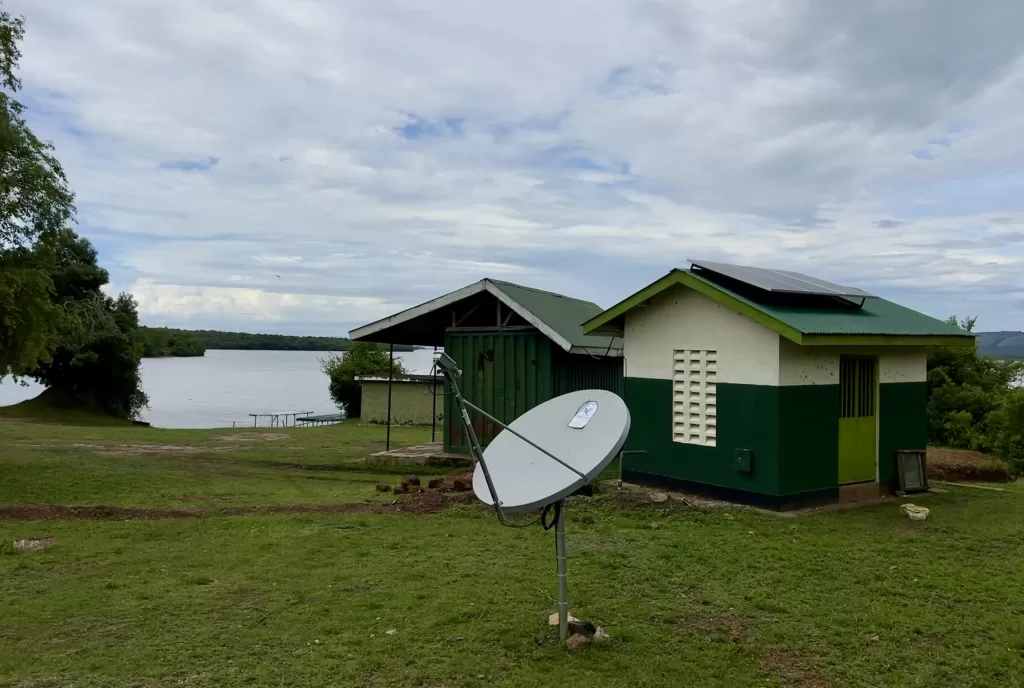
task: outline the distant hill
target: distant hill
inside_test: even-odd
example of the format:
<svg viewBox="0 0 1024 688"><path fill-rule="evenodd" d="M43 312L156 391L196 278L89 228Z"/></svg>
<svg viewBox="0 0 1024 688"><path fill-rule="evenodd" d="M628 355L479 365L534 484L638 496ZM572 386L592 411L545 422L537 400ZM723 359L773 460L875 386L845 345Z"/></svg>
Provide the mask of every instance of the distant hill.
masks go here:
<svg viewBox="0 0 1024 688"><path fill-rule="evenodd" d="M323 351L343 351L348 349L352 343L348 338L245 333L208 330L184 330L168 328L153 328L142 326L146 340L158 338L162 340L170 338L180 341L196 341L201 349L266 350ZM395 351L411 351L415 347L395 345ZM201 351L196 353L169 353L163 355L202 355Z"/></svg>
<svg viewBox="0 0 1024 688"><path fill-rule="evenodd" d="M1018 331L1004 331L1000 332L991 332L977 333L976 337L979 353L983 355L1001 358L1024 358L1024 332Z"/></svg>

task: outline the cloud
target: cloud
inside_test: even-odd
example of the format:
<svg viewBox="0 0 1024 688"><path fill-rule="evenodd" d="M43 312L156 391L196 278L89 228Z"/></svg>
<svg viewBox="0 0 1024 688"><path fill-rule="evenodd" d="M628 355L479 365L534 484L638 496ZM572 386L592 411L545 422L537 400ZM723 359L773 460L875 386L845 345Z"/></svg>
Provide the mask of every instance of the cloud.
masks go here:
<svg viewBox="0 0 1024 688"><path fill-rule="evenodd" d="M117 285L137 292L145 322L265 324L283 331L334 328L337 333L489 275L612 303L694 256L796 269L868 289L937 315L978 313L984 329L1024 328L1024 306L1017 296L1024 260L1024 121L1017 114L1024 109L1024 4L1009 0L836 3L792 2L679 3L648 0L495 3L336 3L315 0L213 1L97 0L67 4L6 0L27 21L22 74L30 123L55 146L78 196L81 230L97 243Z"/></svg>
<svg viewBox="0 0 1024 688"><path fill-rule="evenodd" d="M162 161L158 166L162 169L177 170L189 172L194 171L208 171L218 164L219 159L213 156L202 159L186 159Z"/></svg>

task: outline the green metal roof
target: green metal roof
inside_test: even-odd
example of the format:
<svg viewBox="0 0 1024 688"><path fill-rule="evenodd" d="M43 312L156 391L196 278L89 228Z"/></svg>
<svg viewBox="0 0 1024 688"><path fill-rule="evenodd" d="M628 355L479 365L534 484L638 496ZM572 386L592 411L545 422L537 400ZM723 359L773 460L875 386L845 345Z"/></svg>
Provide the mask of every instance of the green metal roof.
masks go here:
<svg viewBox="0 0 1024 688"><path fill-rule="evenodd" d="M590 349L606 349L610 346L615 346L611 337L585 334L583 330L583 323L602 313L603 309L594 303L503 281L488 279L489 282L561 336L573 346Z"/></svg>
<svg viewBox="0 0 1024 688"><path fill-rule="evenodd" d="M621 333L623 315L673 285L682 284L710 297L799 344L810 345L973 345L974 335L951 324L878 297L865 299L862 308L833 308L767 304L745 297L690 271L677 269L640 291L586 322L583 328L585 332Z"/></svg>
<svg viewBox="0 0 1024 688"><path fill-rule="evenodd" d="M485 279L351 331L351 340L416 345L441 345L446 327L454 323L442 316L456 304L486 292L512 310L567 352L581 354L621 356L621 342L614 336L583 333L582 323L599 315L602 311L601 307L594 303L499 280Z"/></svg>

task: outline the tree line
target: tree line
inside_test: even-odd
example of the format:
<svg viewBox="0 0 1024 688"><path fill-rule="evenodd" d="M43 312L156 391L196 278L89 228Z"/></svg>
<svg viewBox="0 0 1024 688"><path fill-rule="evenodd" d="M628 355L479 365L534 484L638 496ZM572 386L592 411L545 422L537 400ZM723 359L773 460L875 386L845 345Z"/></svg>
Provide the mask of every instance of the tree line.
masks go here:
<svg viewBox="0 0 1024 688"><path fill-rule="evenodd" d="M144 357L175 356L203 356L206 349L247 350L331 351L338 352L348 350L354 342L346 338L233 332L214 330L188 330L160 327L141 327L146 345ZM395 351L412 351L414 347L396 344Z"/></svg>
<svg viewBox="0 0 1024 688"><path fill-rule="evenodd" d="M185 357L204 356L206 348L199 339L189 332L167 328L140 326L140 331L143 342L143 358L170 357Z"/></svg>

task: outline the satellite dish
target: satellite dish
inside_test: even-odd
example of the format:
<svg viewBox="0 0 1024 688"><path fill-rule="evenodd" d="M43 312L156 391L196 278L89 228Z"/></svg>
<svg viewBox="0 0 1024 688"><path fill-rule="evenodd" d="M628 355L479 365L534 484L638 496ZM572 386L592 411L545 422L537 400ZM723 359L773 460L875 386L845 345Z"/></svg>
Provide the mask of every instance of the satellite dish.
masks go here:
<svg viewBox="0 0 1024 688"><path fill-rule="evenodd" d="M610 463L624 444L630 425L629 412L621 398L611 392L596 389L573 392L552 399L526 412L494 438L483 454L502 509L509 513L527 511L560 501L590 482ZM490 507L494 504L483 471L483 464L478 463L474 474L473 485L476 496Z"/></svg>
<svg viewBox="0 0 1024 688"><path fill-rule="evenodd" d="M559 639L566 641L568 617L564 499L588 483L606 467L623 446L630 427L630 416L624 401L612 392L597 389L572 392L552 399L532 409L507 425L465 399L455 380L462 374L455 361L442 352L435 363L447 380L459 409L461 418L476 465L473 483L476 497L494 508L500 522L505 523L505 512L514 513L544 507L544 515L553 507L558 578ZM482 450L469 415L469 408L501 426L503 430L491 442L486 451Z"/></svg>

